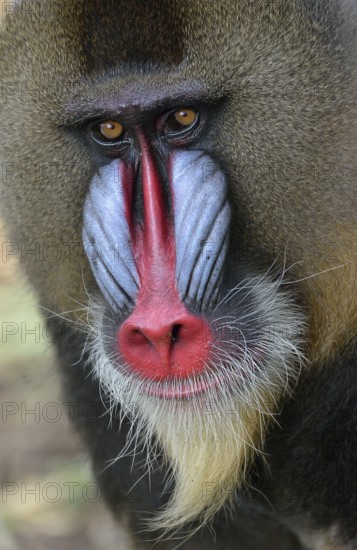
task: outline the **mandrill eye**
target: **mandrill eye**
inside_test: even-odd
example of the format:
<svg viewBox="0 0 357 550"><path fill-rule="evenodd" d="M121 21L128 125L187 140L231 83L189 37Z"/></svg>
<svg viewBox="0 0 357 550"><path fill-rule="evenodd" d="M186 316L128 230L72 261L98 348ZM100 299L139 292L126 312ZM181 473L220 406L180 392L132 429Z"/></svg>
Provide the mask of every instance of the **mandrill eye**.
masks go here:
<svg viewBox="0 0 357 550"><path fill-rule="evenodd" d="M114 144L119 142L122 140L125 133L125 130L122 124L117 121L111 120L107 120L95 124L91 129L91 133L95 140L104 145L109 144Z"/></svg>
<svg viewBox="0 0 357 550"><path fill-rule="evenodd" d="M195 126L198 119L198 112L192 109L188 108L183 108L178 110L171 113L166 120L164 128L164 133L169 136L181 133L191 129Z"/></svg>

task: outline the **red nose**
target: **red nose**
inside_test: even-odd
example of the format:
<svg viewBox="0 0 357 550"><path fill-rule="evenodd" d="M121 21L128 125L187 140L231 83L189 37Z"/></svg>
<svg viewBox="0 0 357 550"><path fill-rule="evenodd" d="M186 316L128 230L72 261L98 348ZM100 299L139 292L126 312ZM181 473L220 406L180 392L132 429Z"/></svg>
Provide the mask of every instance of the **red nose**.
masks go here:
<svg viewBox="0 0 357 550"><path fill-rule="evenodd" d="M194 316L179 302L174 304L164 300L159 304L152 303L147 307L143 304L139 305L121 327L118 334L119 348L123 357L130 367L142 376L156 380L171 377L188 377L203 371L207 363L210 346L209 328L204 319Z"/></svg>

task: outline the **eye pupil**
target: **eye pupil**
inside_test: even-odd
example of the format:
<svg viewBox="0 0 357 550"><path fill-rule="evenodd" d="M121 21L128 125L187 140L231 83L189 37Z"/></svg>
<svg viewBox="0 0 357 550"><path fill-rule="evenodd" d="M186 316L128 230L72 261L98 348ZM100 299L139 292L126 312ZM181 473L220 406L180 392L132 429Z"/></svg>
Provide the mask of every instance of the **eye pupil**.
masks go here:
<svg viewBox="0 0 357 550"><path fill-rule="evenodd" d="M195 120L195 116L196 116L195 112L191 110L182 110L175 113L175 117L177 121L183 125L189 125Z"/></svg>
<svg viewBox="0 0 357 550"><path fill-rule="evenodd" d="M178 133L194 125L198 117L198 114L195 110L183 108L176 111L169 116L166 122L166 129L168 133Z"/></svg>
<svg viewBox="0 0 357 550"><path fill-rule="evenodd" d="M92 132L95 138L100 142L107 143L119 141L119 138L121 138L124 132L124 128L122 124L117 121L107 120L95 125L92 129Z"/></svg>

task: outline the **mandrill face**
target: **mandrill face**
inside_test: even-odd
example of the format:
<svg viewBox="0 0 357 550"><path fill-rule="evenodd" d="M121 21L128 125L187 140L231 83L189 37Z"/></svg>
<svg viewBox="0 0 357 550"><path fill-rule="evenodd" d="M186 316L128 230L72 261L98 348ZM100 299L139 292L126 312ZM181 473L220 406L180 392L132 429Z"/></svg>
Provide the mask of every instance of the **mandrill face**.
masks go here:
<svg viewBox="0 0 357 550"><path fill-rule="evenodd" d="M234 266L234 257L228 257L231 222L231 205L228 197L229 181L219 163L208 152L188 148L188 143L195 143L202 129L201 112L191 109L178 109L165 118L175 118L177 130L167 134L170 126L150 140L150 123L143 128L140 124L126 127L126 148L130 149L130 161L124 153L101 168L92 180L84 205L83 244L101 293L96 302L98 314L95 318L97 336L91 344L93 371L114 401L121 404L123 413L131 414L148 449L148 461L152 460L151 440L157 438L173 466L176 488L169 507L156 524L168 528L202 515L207 520L242 482L254 449L262 446L264 433L280 397L296 378L301 365L299 346L303 318L293 304L290 294L280 289L284 273L273 269L256 276L244 265ZM203 502L202 487L207 481L217 488ZM118 122L99 122L99 140L104 140L103 132ZM222 413L229 418L222 430ZM180 147L172 148L172 142L180 143ZM193 121L185 127L187 116ZM170 134L170 148L166 145Z"/></svg>

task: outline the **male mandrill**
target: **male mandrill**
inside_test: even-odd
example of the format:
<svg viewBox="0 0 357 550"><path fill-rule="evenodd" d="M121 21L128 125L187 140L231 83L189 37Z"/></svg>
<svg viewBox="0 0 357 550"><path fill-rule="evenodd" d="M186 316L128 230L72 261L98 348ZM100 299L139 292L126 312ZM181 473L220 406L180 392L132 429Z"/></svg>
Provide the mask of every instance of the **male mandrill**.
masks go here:
<svg viewBox="0 0 357 550"><path fill-rule="evenodd" d="M357 323L356 40L357 4L350 0L22 0L4 20L0 34L1 118L0 148L2 161L1 208L13 242L39 253L26 255L25 269L43 307L57 315L51 322L63 376L65 401L81 402L76 421L90 454L96 476L116 517L125 509L138 548L150 547L155 539L157 549L286 550L351 550L357 547ZM84 413L89 404L96 407L95 422Z"/></svg>

